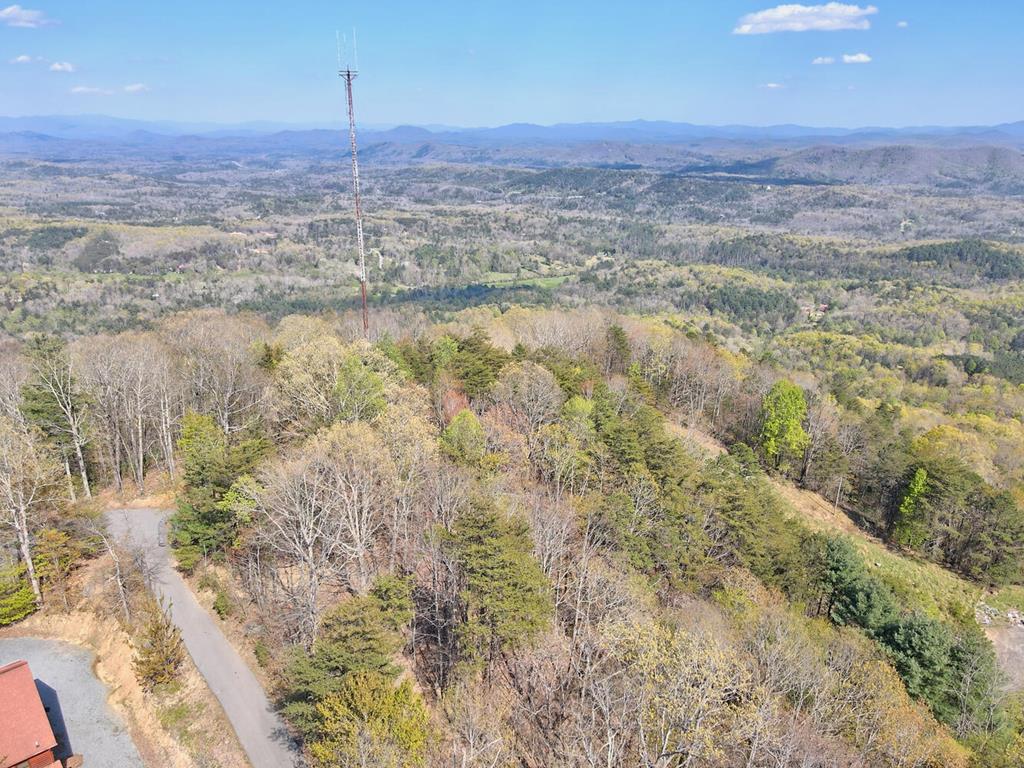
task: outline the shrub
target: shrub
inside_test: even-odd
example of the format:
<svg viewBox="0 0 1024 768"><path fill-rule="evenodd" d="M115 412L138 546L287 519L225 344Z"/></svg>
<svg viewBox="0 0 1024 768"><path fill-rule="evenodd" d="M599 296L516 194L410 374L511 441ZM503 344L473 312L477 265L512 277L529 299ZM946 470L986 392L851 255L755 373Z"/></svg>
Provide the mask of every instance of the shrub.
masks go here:
<svg viewBox="0 0 1024 768"><path fill-rule="evenodd" d="M137 678L146 690L152 690L157 687L173 682L176 678L185 659L186 652L178 628L174 626L162 599L158 602L152 599L147 608L145 619L140 636L136 642L136 654L133 665Z"/></svg>
<svg viewBox="0 0 1024 768"><path fill-rule="evenodd" d="M232 614L234 610L233 604L227 592L223 588L218 590L212 607L219 617L223 619Z"/></svg>
<svg viewBox="0 0 1024 768"><path fill-rule="evenodd" d="M203 559L203 554L200 548L196 546L187 545L175 548L174 552L178 567L182 571L186 573L192 573Z"/></svg>
<svg viewBox="0 0 1024 768"><path fill-rule="evenodd" d="M253 652L259 666L264 669L268 668L272 660L271 652L265 641L261 637L253 643Z"/></svg>
<svg viewBox="0 0 1024 768"><path fill-rule="evenodd" d="M215 573L211 570L204 570L197 582L198 589L213 592L218 592L221 588L220 582Z"/></svg>
<svg viewBox="0 0 1024 768"><path fill-rule="evenodd" d="M0 627L19 621L35 611L37 607L31 587L25 576L25 567L21 564L0 570Z"/></svg>

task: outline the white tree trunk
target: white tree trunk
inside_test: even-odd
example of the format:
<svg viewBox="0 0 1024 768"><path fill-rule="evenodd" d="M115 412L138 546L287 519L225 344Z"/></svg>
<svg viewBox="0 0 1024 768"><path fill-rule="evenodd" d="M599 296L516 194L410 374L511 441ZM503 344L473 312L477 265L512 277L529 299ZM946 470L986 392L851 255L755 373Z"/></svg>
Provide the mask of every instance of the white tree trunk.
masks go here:
<svg viewBox="0 0 1024 768"><path fill-rule="evenodd" d="M37 605L42 607L43 599L39 581L32 558L31 546L26 513L23 510L20 514L20 524L17 533L20 554L26 567L26 572L30 581Z"/></svg>
<svg viewBox="0 0 1024 768"><path fill-rule="evenodd" d="M90 484L88 476L82 448L82 441L75 433L72 437L76 453L76 459L79 467L84 496L88 499L92 497Z"/></svg>

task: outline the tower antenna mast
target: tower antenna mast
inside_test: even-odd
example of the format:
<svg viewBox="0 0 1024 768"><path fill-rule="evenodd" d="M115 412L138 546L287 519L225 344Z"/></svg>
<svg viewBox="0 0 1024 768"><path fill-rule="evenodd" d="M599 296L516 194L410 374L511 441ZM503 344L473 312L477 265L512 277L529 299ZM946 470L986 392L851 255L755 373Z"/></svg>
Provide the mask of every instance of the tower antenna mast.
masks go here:
<svg viewBox="0 0 1024 768"><path fill-rule="evenodd" d="M367 298L367 278L360 187L353 94L353 81L359 72L349 62L342 65L339 40L339 75L345 82L352 170L355 215L359 269L363 334L368 337L369 333ZM353 51L355 43L355 36L353 31Z"/></svg>

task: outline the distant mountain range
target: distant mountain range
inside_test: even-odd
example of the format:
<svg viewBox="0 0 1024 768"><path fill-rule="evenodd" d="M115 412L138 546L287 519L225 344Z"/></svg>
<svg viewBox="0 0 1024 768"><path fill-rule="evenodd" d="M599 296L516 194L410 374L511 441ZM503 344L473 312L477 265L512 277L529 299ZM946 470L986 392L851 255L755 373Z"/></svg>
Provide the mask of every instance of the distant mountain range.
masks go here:
<svg viewBox="0 0 1024 768"><path fill-rule="evenodd" d="M328 127L321 124L292 124L268 122L248 122L232 124L223 124L202 122L147 121L87 114L68 116L50 116L0 117L0 135L7 133L33 133L68 139L121 139L140 132L164 136L200 135L209 136L249 136L264 135L291 129L304 130ZM385 129L392 126L379 126Z"/></svg>
<svg viewBox="0 0 1024 768"><path fill-rule="evenodd" d="M563 124L544 126L522 123L490 128L469 128L365 125L360 128L361 160L370 165L465 164L536 168L588 168L643 169L679 175L737 179L767 183L807 183L910 184L1024 195L1024 121L993 126L883 128L818 128L795 125L766 126L711 126L641 120L628 122ZM349 146L343 127L249 123L234 125L139 121L88 115L67 117L0 117L0 158L76 161L210 163L253 161L272 164L292 157L317 161L345 159Z"/></svg>
<svg viewBox="0 0 1024 768"><path fill-rule="evenodd" d="M954 139L972 143L1016 144L1024 142L1024 121L990 126L965 126L959 127L925 126L899 128L877 127L846 128L830 127L812 127L790 124L767 126L726 125L718 126L665 121L634 120L625 122L563 123L545 126L528 123L517 123L495 127L465 128L442 126L416 126L360 125L360 131L371 139L404 143L430 141L475 145L520 142L581 143L585 142L676 143L697 140L726 140L748 142L820 141L827 143L847 143L907 140L937 140L947 142ZM97 115L0 117L0 142L5 134L37 134L64 139L91 140L143 140L148 135L155 137L175 137L192 136L210 138L267 136L283 133L297 139L299 134L322 130L335 132L343 128L342 124L255 122L228 124L136 120Z"/></svg>

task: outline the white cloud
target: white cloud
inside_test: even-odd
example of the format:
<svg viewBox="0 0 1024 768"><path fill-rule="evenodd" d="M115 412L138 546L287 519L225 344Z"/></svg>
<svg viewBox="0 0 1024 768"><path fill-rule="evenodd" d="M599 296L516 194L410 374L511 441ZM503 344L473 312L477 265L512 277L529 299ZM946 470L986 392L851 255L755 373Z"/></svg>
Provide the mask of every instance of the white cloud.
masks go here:
<svg viewBox="0 0 1024 768"><path fill-rule="evenodd" d="M127 93L140 93L145 92L150 90L146 84L142 83L134 83L123 86L123 90Z"/></svg>
<svg viewBox="0 0 1024 768"><path fill-rule="evenodd" d="M49 70L55 72L71 73L75 71L74 65L69 62L54 62L50 65Z"/></svg>
<svg viewBox="0 0 1024 768"><path fill-rule="evenodd" d="M872 57L865 53L858 53L856 54L844 54L842 58L844 64L864 64L872 62Z"/></svg>
<svg viewBox="0 0 1024 768"><path fill-rule="evenodd" d="M734 34L747 35L772 33L790 31L794 32L815 31L862 30L870 29L870 22L867 17L878 12L877 7L870 5L865 7L837 2L831 2L821 5L807 6L799 4L785 4L761 11L744 15L733 30Z"/></svg>
<svg viewBox="0 0 1024 768"><path fill-rule="evenodd" d="M817 65L829 65L835 63L835 58L831 56L819 56L812 60L812 64Z"/></svg>
<svg viewBox="0 0 1024 768"><path fill-rule="evenodd" d="M16 57L10 60L10 64L22 64L31 63L32 57L28 55L23 54Z"/></svg>
<svg viewBox="0 0 1024 768"><path fill-rule="evenodd" d="M112 95L112 91L105 89L96 87L84 86L76 86L70 89L70 93L77 95Z"/></svg>
<svg viewBox="0 0 1024 768"><path fill-rule="evenodd" d="M903 29L909 27L909 22L908 22L904 20L901 20L897 22L896 26L899 28Z"/></svg>
<svg viewBox="0 0 1024 768"><path fill-rule="evenodd" d="M783 84L773 82L764 83L761 87L770 90L776 90L786 88Z"/></svg>
<svg viewBox="0 0 1024 768"><path fill-rule="evenodd" d="M27 9L16 4L0 9L0 23L12 27L35 28L53 23L42 11Z"/></svg>

